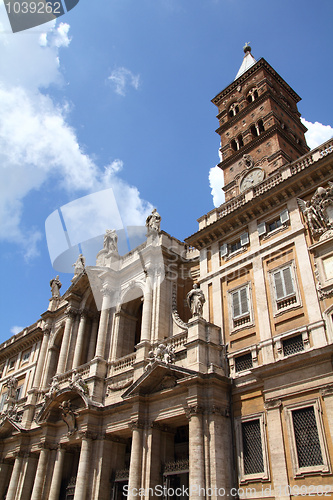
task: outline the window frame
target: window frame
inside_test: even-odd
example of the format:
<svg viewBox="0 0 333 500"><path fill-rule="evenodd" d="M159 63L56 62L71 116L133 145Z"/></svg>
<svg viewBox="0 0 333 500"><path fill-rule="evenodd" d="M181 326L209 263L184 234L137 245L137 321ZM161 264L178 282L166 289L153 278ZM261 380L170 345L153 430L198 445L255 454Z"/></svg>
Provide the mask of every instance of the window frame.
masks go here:
<svg viewBox="0 0 333 500"><path fill-rule="evenodd" d="M265 427L266 429L266 418L265 413L258 413L245 416L236 417L235 422L236 444L238 468L238 474L240 483L263 481L269 481L270 477L267 446L267 441ZM261 440L262 455L264 470L263 472L259 472L252 474L245 474L244 468L243 449L243 440L242 423L259 420Z"/></svg>
<svg viewBox="0 0 333 500"><path fill-rule="evenodd" d="M222 259L227 260L242 252L246 250L250 244L249 233L246 231L240 234L238 239L234 239L229 242L225 243L219 243L219 251L220 265L222 265ZM237 243L240 243L240 247L233 251L231 251L231 246Z"/></svg>
<svg viewBox="0 0 333 500"><path fill-rule="evenodd" d="M261 222L257 224L257 229L259 238L267 238L281 231L285 230L288 226L290 222L290 216L289 211L286 207L282 212L281 211L278 217L274 216L276 217ZM269 230L269 224L277 223L277 221L280 221L281 225L273 230Z"/></svg>
<svg viewBox="0 0 333 500"><path fill-rule="evenodd" d="M315 400L303 401L303 402L285 406L284 410L286 423L287 423L288 435L292 465L294 477L302 477L308 474L326 474L331 472L329 462L327 446L322 418L322 412L319 399L313 399ZM297 448L292 413L293 411L311 407L313 407L315 416L321 452L324 464L313 466L299 467Z"/></svg>
<svg viewBox="0 0 333 500"><path fill-rule="evenodd" d="M273 269L269 270L269 276L271 296L273 308L273 313L274 317L281 315L289 311L302 306L302 302L296 270L296 265L294 259L291 260ZM274 275L279 272L283 273L282 272L289 267L293 287L295 292L285 295L281 298L277 298L275 280ZM279 308L278 305L293 298L295 296L295 301L283 307Z"/></svg>
<svg viewBox="0 0 333 500"><path fill-rule="evenodd" d="M252 327L254 324L253 303L252 292L252 281L247 281L227 291L228 295L228 309L230 329L230 333L233 333L241 329ZM240 293L242 289L246 289L248 309L249 310L235 317L234 314L234 307L233 298L235 294ZM247 318L248 316L249 320L248 322L237 325L237 321Z"/></svg>

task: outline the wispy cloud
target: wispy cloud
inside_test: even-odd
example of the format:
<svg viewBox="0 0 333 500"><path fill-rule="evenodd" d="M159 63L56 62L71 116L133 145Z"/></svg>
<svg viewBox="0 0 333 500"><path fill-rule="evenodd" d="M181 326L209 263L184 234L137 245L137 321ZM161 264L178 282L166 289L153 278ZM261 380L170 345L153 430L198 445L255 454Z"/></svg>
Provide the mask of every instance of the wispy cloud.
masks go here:
<svg viewBox="0 0 333 500"><path fill-rule="evenodd" d="M112 84L116 93L121 96L125 96L127 91L128 87L133 87L136 91L139 87L140 83L140 75L135 75L128 69L124 67L120 67L115 69L114 69L108 79Z"/></svg>
<svg viewBox="0 0 333 500"><path fill-rule="evenodd" d="M39 228L29 227L26 216L23 224L23 216L26 206L26 198L31 193L41 191L47 184L49 191L48 196L56 199L58 187L74 198L85 193L91 193L111 186L128 214L130 219L144 221L150 205L141 199L139 191L122 180L119 175L123 165L121 160L115 160L103 168L99 167L90 155L83 151L75 130L68 123L69 107L67 103L60 105L55 102L47 92L49 86L63 83L60 62L61 50L67 50L71 40L69 35L70 25L63 23L50 22L40 30L33 31L27 36L23 34L7 35L3 34L0 39L0 47L2 55L0 61L0 163L0 240L17 244L27 260L37 256L42 232ZM139 77L126 70L119 73L118 90L124 92L127 84L138 89ZM6 34L8 21L3 5L0 5L0 31Z"/></svg>
<svg viewBox="0 0 333 500"><path fill-rule="evenodd" d="M18 326L13 326L10 330L10 332L14 335L18 334L19 333L23 330L24 327Z"/></svg>
<svg viewBox="0 0 333 500"><path fill-rule="evenodd" d="M312 123L303 118L301 118L302 123L309 129L305 135L307 142L308 146L312 149L316 147L333 137L333 128L329 125L324 125L318 122Z"/></svg>
<svg viewBox="0 0 333 500"><path fill-rule="evenodd" d="M217 166L214 167L209 170L209 184L211 188L211 193L213 197L213 203L215 207L217 207L224 203L225 199L224 191L222 189L224 182L223 171Z"/></svg>

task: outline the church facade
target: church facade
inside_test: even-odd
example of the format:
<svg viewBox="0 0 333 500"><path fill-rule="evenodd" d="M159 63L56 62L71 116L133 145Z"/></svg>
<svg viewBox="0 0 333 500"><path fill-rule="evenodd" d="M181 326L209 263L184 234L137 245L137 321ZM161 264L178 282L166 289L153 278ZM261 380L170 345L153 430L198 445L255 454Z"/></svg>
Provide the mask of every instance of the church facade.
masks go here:
<svg viewBox="0 0 333 500"><path fill-rule="evenodd" d="M161 218L155 209L146 221L147 241L124 256L118 255L116 231L108 230L94 266L85 266L84 256L79 256L71 286L61 295L59 277L52 279L49 306L37 322L0 345L0 500L117 500L123 498L274 498L284 500L297 496L333 496L333 139L311 151L307 147L297 105L300 97L263 58L256 62L246 45L243 63L234 81L211 101L217 106L224 181L225 203L200 218L198 231L181 242L161 230Z"/></svg>

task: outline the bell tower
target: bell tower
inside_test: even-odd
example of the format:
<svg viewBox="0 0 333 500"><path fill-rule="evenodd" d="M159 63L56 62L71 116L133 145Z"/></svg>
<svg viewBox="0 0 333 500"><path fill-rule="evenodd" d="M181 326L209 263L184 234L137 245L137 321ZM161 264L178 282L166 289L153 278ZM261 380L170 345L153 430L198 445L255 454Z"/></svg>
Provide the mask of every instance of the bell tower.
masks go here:
<svg viewBox="0 0 333 500"><path fill-rule="evenodd" d="M301 99L294 91L267 62L263 57L257 62L251 53L251 48L247 43L244 48L244 59L234 81L218 94L212 101L218 108L219 128L215 131L221 136L221 150L222 160L218 166L224 171L224 187L226 202L260 182L284 164L292 162L309 151L304 135L307 129L301 122L297 104Z"/></svg>

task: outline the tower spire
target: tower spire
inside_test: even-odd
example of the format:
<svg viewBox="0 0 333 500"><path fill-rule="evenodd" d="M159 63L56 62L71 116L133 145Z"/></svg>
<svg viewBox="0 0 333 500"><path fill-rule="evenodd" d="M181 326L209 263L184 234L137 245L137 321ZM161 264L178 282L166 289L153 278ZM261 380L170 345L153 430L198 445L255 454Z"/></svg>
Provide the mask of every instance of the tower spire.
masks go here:
<svg viewBox="0 0 333 500"><path fill-rule="evenodd" d="M244 47L243 48L244 52L244 56L243 61L237 74L235 78L235 80L238 78L257 62L255 58L252 56L251 51L250 42L246 42Z"/></svg>

